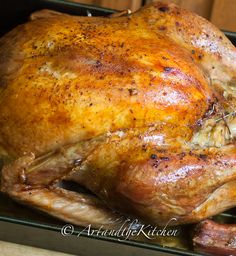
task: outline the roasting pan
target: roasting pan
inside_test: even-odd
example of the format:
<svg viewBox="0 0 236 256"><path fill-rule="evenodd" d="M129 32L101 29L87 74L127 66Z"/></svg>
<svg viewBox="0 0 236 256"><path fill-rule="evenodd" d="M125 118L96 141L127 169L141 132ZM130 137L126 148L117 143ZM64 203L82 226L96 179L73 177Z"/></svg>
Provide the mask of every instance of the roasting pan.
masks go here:
<svg viewBox="0 0 236 256"><path fill-rule="evenodd" d="M176 239L161 239L151 240L140 238L119 241L118 238L111 237L107 237L100 235L87 235L87 232L82 231L84 228L74 226L75 231L72 235L62 236L61 230L65 223L46 215L18 204L4 195L0 194L0 240L38 247L82 256L89 255L118 255L182 255L202 255L193 251L191 240L191 231L194 225L186 225L179 228L179 234ZM63 1L64 0L8 0L0 2L0 36L7 32L17 25L27 21L30 14L34 11L42 9L50 9L76 15L88 15L88 12L95 16L105 16L114 13L114 10L93 6ZM236 223L236 210L234 209L214 217L218 222L225 223ZM236 33L224 31L230 40L236 45ZM0 160L0 170L2 164ZM70 190L70 184L67 185Z"/></svg>

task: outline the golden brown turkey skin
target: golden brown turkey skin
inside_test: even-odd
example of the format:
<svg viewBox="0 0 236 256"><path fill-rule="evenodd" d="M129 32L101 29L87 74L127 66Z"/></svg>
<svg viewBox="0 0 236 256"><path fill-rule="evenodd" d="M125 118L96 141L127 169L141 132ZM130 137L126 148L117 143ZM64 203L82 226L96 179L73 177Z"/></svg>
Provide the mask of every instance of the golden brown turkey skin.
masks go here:
<svg viewBox="0 0 236 256"><path fill-rule="evenodd" d="M232 207L233 201L235 205L235 185L231 184L230 186L224 185L236 179L236 150L234 146L221 147L221 150L213 148L202 150L193 150L186 148L177 148L173 147L174 143L170 146L155 146L149 143L144 143L145 139L141 140L136 138L132 139L132 146L129 139L125 135L123 139L113 138L109 139L106 143L98 146L82 161L81 166L76 168L67 178L85 186L95 193L111 207L138 217L148 223L153 223L159 225L164 225L172 218L176 218L175 224L196 222ZM227 192L227 198L223 198Z"/></svg>
<svg viewBox="0 0 236 256"><path fill-rule="evenodd" d="M202 71L189 53L183 48L164 35L158 34L151 30L147 30L145 22L141 20L137 20L135 16L109 19L103 18L74 17L65 15L34 20L18 27L1 39L0 44L0 54L2 59L0 69L1 84L0 105L0 142L7 152L17 155L21 155L25 152L33 152L40 154L66 144L90 138L109 131L153 126L157 127L166 123L163 129L177 135L182 126L181 136L188 140L192 134L192 130L198 120L202 118L214 100L206 78Z"/></svg>
<svg viewBox="0 0 236 256"><path fill-rule="evenodd" d="M86 187L95 194L110 208L137 217L141 220L154 225L165 225L170 219L175 218L174 225L185 223L197 222L201 220L230 208L235 205L236 153L235 146L227 146L220 148L192 149L178 143L172 139L165 139L160 133L154 144L155 134L150 141L150 134L140 136L130 133L115 133L110 135L103 136L64 147L57 151L35 159L33 155L20 158L12 164L4 167L2 178L2 191L7 193L17 200L22 201L63 219L80 225L84 222L82 216L75 218L76 210L80 212L78 201L80 202L82 196L78 194L79 200L67 195L66 204L56 188L58 180L70 180ZM104 220L104 210L100 211L97 219ZM64 209L70 204L72 211L70 216ZM61 207L53 205L56 198ZM72 207L77 204L77 208ZM37 194L45 196L37 196Z"/></svg>
<svg viewBox="0 0 236 256"><path fill-rule="evenodd" d="M149 6L129 16L116 18L77 17L61 14L47 15L43 18L45 12L39 13L37 19L14 29L0 40L0 54L3 60L0 65L0 144L7 155L21 158L4 167L2 177L2 190L17 200L27 203L62 219L81 225L88 223L89 218L83 210L86 204L91 211L96 226L99 222L107 225L107 218L113 223L118 216L107 209L113 209L135 216L149 223L163 225L172 218L177 218L175 224L197 222L236 205L235 194L236 164L235 141L236 132L235 107L236 96L234 87L236 64L235 49L222 33L202 18L171 5L155 2ZM73 180L89 189L100 198L100 203L93 204L93 200L55 187L60 180Z"/></svg>

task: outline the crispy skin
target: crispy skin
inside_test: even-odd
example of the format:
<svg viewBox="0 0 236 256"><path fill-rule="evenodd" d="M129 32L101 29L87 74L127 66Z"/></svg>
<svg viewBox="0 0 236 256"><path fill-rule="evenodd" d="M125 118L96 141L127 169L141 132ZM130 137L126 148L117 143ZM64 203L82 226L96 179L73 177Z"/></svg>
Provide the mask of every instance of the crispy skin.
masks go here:
<svg viewBox="0 0 236 256"><path fill-rule="evenodd" d="M200 63L203 68L209 73L212 79L217 79L224 81L236 78L235 69L235 64L236 52L235 48L227 38L212 24L196 14L180 8L173 4L165 4L155 0L154 3L144 8L141 15L137 14L142 19L148 19L147 25L149 29L156 33L170 37L174 41L179 45L191 52L193 58Z"/></svg>
<svg viewBox="0 0 236 256"><path fill-rule="evenodd" d="M157 225L165 225L170 219L175 218L173 225L196 222L235 206L236 151L234 146L226 146L219 149L215 148L196 150L184 147L176 147L176 142L165 140L165 144L161 143L154 145L153 141L144 143L148 137L133 136L125 133L121 137L115 133L108 136L104 136L67 146L58 151L36 159L24 157L20 158L13 164L6 166L3 170L2 191L6 192L16 199L32 204L31 192L35 194L35 189L47 187L52 194L59 179L71 180L86 187L100 198L108 207L138 218L143 221ZM56 211L52 205L48 208L39 200L35 200L34 204L43 210L63 218L61 210ZM50 204L52 196L46 198ZM70 201L73 206L74 201L72 196ZM73 217L74 223L80 222ZM57 198L56 190L53 198ZM69 215L64 215L66 221ZM63 199L58 198L59 202Z"/></svg>
<svg viewBox="0 0 236 256"><path fill-rule="evenodd" d="M179 127L183 127L182 136L188 140L192 134L192 128L208 109L214 100L206 78L203 72L187 51L165 35L160 34L148 28L145 21L134 16L109 19L101 18L74 17L65 15L58 15L48 18L35 20L18 27L1 39L0 46L1 64L0 68L1 86L3 91L0 95L0 142L7 152L16 155L21 155L25 152L33 152L39 154L52 150L62 145L91 138L109 131L115 131L119 129L142 128L152 126L159 126L164 123L170 124L164 130L169 130L177 136Z"/></svg>

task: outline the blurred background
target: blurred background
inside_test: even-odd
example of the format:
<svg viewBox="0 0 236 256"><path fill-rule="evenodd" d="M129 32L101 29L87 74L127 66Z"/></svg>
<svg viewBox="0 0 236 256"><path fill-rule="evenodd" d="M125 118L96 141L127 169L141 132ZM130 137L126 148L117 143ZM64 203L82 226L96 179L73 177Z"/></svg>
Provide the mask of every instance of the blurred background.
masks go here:
<svg viewBox="0 0 236 256"><path fill-rule="evenodd" d="M222 29L232 31L236 31L236 0L165 0L165 2L172 2L177 4L187 9L191 10L208 19L218 27ZM71 0L71 1L89 4L106 7L119 10L130 9L132 12L138 9L144 4L152 2L152 0Z"/></svg>

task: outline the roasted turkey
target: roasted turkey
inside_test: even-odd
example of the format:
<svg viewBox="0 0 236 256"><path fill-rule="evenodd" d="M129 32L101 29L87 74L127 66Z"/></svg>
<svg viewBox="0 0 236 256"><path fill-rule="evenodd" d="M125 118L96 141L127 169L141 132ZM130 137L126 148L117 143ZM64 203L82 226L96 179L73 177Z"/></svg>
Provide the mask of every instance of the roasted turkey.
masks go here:
<svg viewBox="0 0 236 256"><path fill-rule="evenodd" d="M170 219L175 218L173 225L197 222L236 206L236 149L235 145L236 127L236 49L219 30L206 20L173 4L155 2L134 13L118 17L78 17L44 10L33 14L30 21L14 29L0 39L0 139L1 153L8 162L2 170L1 190L20 202L32 206L71 223L82 225L88 224L114 226L120 214L137 217L141 221L157 225L165 225ZM66 190L60 184L62 180L72 181L92 192L91 196Z"/></svg>

